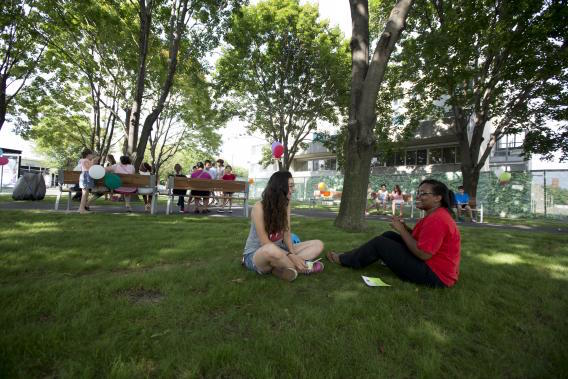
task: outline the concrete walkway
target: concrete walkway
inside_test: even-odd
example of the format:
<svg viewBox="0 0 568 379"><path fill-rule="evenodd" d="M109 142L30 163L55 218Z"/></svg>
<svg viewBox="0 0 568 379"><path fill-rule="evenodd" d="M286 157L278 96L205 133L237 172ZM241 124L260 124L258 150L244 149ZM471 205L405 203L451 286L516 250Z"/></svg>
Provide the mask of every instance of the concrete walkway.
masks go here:
<svg viewBox="0 0 568 379"><path fill-rule="evenodd" d="M37 210L66 213L67 197L62 197L59 211L54 211L54 201L50 198L40 201L13 201L10 194L5 192L0 194L3 198L0 200L0 211L5 210ZM512 230L532 232L564 233L568 233L568 223L564 226L560 227L546 226L529 226L520 224L516 224L511 219L511 224L473 223L466 222L457 224L461 227L466 228L491 228L503 230ZM242 204L233 207L233 213L218 213L219 207L210 207L211 213L207 214L196 214L192 212L186 213L179 213L176 206L172 206L172 212L171 217L182 217L186 216L199 217L231 217L244 218ZM292 212L292 216L299 217L320 218L335 219L337 213L331 211L313 208L294 208ZM103 204L96 204L91 206L91 211L95 213L103 213L116 214L127 213L123 202L119 202L112 204L106 202ZM133 214L148 214L144 212L144 204L140 201L132 203ZM387 215L372 215L366 216L368 220L386 222L390 222L390 217ZM157 209L157 215L165 215L166 210L166 206L163 202L158 204ZM72 201L70 212L78 212L79 201ZM58 192L49 189L47 195L54 195ZM407 219L407 222L411 224L416 223L417 219ZM9 199L3 197L9 197Z"/></svg>

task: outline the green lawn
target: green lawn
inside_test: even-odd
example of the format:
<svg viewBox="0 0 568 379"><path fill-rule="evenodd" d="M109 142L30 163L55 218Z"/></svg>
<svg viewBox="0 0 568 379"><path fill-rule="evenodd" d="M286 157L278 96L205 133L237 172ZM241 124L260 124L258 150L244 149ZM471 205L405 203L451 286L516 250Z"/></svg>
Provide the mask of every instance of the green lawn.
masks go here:
<svg viewBox="0 0 568 379"><path fill-rule="evenodd" d="M460 281L453 289L433 290L400 281L386 268L376 264L358 272L329 264L321 275L302 276L290 284L270 276L262 277L244 270L239 263L249 224L245 219L150 216L142 214L93 214L86 216L48 212L0 211L0 253L0 328L0 377L172 377L289 378L470 377L564 377L568 371L568 318L568 235L504 231L494 229L462 228L463 249ZM293 221L293 231L303 239L321 238L330 249L348 249L389 228L386 222L371 222L367 233L346 233L333 227L333 220L304 218ZM369 288L360 280L361 275L379 276L393 287Z"/></svg>

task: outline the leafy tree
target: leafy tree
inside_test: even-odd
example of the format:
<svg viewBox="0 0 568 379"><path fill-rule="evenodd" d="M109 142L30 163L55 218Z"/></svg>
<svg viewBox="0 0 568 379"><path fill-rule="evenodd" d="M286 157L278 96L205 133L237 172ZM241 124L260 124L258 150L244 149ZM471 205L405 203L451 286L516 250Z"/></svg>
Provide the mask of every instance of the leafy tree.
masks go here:
<svg viewBox="0 0 568 379"><path fill-rule="evenodd" d="M203 58L205 54L218 44L224 24L233 10L239 7L241 0L224 1L220 0L175 0L160 2L156 0L139 0L139 43L138 66L133 104L128 113L128 152L136 157L135 164L137 168L144 156L151 131L154 124L163 110L173 85L179 61L188 57ZM159 95L154 103L147 106L150 111L145 117L139 139L137 140L140 116L143 109L142 101L144 94L146 74L146 58L154 52L149 43L150 38L158 39L162 38L163 45L160 49L160 57L163 48L167 50L163 74L159 78L158 84L154 89Z"/></svg>
<svg viewBox="0 0 568 379"><path fill-rule="evenodd" d="M45 20L38 10L34 0L4 0L0 5L0 130L6 120L11 104L21 90L28 83L28 79L34 74L45 50L45 42L39 39L35 28L44 26Z"/></svg>
<svg viewBox="0 0 568 379"><path fill-rule="evenodd" d="M351 78L351 100L349 110L349 117L344 149L345 153L345 177L341 204L338 216L335 221L335 225L350 230L361 230L365 225L364 213L371 160L376 143L376 136L374 132L377 122L377 101L380 87L391 55L402 33L407 16L413 2L412 0L398 0L394 6L386 22L384 30L379 36L373 55L369 55L369 16L367 0L350 0L351 14L353 28L351 44L352 67Z"/></svg>
<svg viewBox="0 0 568 379"><path fill-rule="evenodd" d="M205 80L203 71L199 74L198 68L188 67L186 72L178 84L172 91L163 111L157 119L149 139L149 147L152 166L158 175L163 165L180 151L203 151L211 154L218 151L221 139L217 131L219 125L224 124L225 120L213 107L209 94L209 85Z"/></svg>
<svg viewBox="0 0 568 379"><path fill-rule="evenodd" d="M261 132L268 141L280 141L285 148L280 168L289 169L291 162L306 137L316 129L319 120L337 123L339 114L345 113L347 102L347 81L349 64L346 44L342 42L343 36L337 28L330 28L327 21L318 21L318 8L309 4L300 7L298 0L269 0L253 6L244 7L238 14L233 15L226 39L227 44L217 64L217 81L220 94L237 116L246 121L250 132Z"/></svg>
<svg viewBox="0 0 568 379"><path fill-rule="evenodd" d="M87 147L105 155L116 141L115 124L124 124L119 112L124 103L127 90L124 85L133 66L130 62L136 52L125 40L125 36L131 34L134 26L127 7L118 7L110 1L81 0L81 1L62 3L38 2L38 7L48 22L46 26L37 32L41 39L45 40L48 46L44 58L40 63L39 70L42 74L37 76L18 100L18 130L25 138L32 138L46 149L49 143L54 143L53 150L57 151L60 147L43 129L46 125L55 125L61 120L71 120L76 119L91 120L89 128L75 128L76 123L67 126L68 136L61 136L70 144L75 143L75 151ZM54 118L49 122L46 118Z"/></svg>
<svg viewBox="0 0 568 379"><path fill-rule="evenodd" d="M485 1L466 1L417 0L417 5L409 17L409 24L414 32L405 36L400 54L396 59L399 78L407 90L407 117L415 122L426 115L434 119L451 115L453 131L457 137L461 154L461 169L466 192L476 194L480 172L496 143L505 135L525 131L527 136L524 146L527 153L560 147L562 141L566 142L568 55L567 49L568 23L568 8L563 0ZM548 120L564 121L564 129L554 133L547 125ZM489 136L487 130L492 123L493 129Z"/></svg>

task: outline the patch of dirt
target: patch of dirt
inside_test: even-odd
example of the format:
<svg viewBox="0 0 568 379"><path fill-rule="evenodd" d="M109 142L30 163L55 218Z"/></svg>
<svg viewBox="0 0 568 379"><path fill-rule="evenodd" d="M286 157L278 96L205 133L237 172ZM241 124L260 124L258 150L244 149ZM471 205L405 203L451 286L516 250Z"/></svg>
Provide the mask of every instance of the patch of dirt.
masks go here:
<svg viewBox="0 0 568 379"><path fill-rule="evenodd" d="M141 288L137 288L120 291L119 294L121 296L126 297L129 302L135 304L157 304L161 302L166 296L158 290L152 289L146 289L142 287Z"/></svg>

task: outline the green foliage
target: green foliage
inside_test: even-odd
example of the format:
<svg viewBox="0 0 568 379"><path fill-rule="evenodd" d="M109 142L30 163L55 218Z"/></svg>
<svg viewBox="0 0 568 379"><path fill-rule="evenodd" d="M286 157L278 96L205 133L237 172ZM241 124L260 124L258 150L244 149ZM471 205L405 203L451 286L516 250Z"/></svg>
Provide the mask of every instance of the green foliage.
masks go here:
<svg viewBox="0 0 568 379"><path fill-rule="evenodd" d="M218 96L224 99L234 114L247 121L251 132L260 131L268 141L281 141L285 147L283 166L287 168L306 137L316 129L318 120L337 123L338 115L345 115L349 98L348 87L350 60L347 44L338 28L330 28L327 21L319 22L317 8L309 4L300 6L297 0L269 0L244 8L240 13L233 15L226 39L228 45L224 48L222 56L217 63L216 79L218 87Z"/></svg>
<svg viewBox="0 0 568 379"><path fill-rule="evenodd" d="M480 156L492 146L492 138L483 138L485 128L491 122L494 126L493 138L497 139L506 134L523 131L529 134L523 147L527 153L566 146L566 133L552 132L546 122L550 120L566 123L566 90L568 83L568 57L566 49L566 36L568 32L568 9L564 1L529 0L518 2L470 1L435 2L418 0L408 18L408 33L403 35L401 52L392 57L396 62L392 67L403 94L405 110L400 111L411 126L426 118L435 120L450 116L461 143L463 162L468 166L464 175L483 166L486 156Z"/></svg>
<svg viewBox="0 0 568 379"><path fill-rule="evenodd" d="M6 120L17 115L17 111L14 106L14 102L22 89L29 83L29 79L34 76L45 49L46 42L39 37L38 29L45 27L47 21L38 6L39 1L29 0L5 0L0 6L0 130Z"/></svg>

